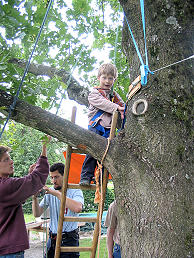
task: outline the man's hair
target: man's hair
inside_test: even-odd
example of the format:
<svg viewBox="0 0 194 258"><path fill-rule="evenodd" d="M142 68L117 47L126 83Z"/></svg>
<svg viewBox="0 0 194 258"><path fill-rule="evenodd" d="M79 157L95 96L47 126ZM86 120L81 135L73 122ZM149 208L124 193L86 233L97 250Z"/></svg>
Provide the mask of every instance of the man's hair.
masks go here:
<svg viewBox="0 0 194 258"><path fill-rule="evenodd" d="M116 79L118 75L117 67L116 69L115 65L108 63L106 64L104 64L99 67L98 72L98 77L99 77L103 74L109 74L111 75Z"/></svg>
<svg viewBox="0 0 194 258"><path fill-rule="evenodd" d="M58 171L62 176L64 174L64 170L65 166L63 163L54 163L50 168L50 172L54 172L54 171L58 170Z"/></svg>
<svg viewBox="0 0 194 258"><path fill-rule="evenodd" d="M9 147L0 145L0 161L4 153L12 151L11 150Z"/></svg>

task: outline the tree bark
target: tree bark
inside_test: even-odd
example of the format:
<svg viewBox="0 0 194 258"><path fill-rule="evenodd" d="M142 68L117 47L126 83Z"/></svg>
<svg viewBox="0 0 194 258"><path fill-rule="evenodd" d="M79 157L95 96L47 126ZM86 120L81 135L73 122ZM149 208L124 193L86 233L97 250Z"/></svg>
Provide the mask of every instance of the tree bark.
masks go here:
<svg viewBox="0 0 194 258"><path fill-rule="evenodd" d="M192 108L193 104L192 91L192 60L167 69L148 77L148 84L129 104L124 136L116 139L117 143L115 153L119 153L120 159L114 160L113 167L118 167L117 173L113 174L114 187L119 208L120 226L122 234L121 242L122 248L122 257L191 257L191 225L192 215L191 211L192 187L192 172L193 168L192 153ZM191 1L145 1L145 10L146 26L149 63L152 70L185 58L193 54L191 48L193 34L191 30L193 23L191 16ZM144 54L144 44L142 32L141 17L139 1L120 1L134 33L140 52ZM132 80L138 76L140 64L125 22L123 33L123 48L131 67L131 74ZM134 116L131 111L134 103L139 98L148 101L148 111L142 116Z"/></svg>

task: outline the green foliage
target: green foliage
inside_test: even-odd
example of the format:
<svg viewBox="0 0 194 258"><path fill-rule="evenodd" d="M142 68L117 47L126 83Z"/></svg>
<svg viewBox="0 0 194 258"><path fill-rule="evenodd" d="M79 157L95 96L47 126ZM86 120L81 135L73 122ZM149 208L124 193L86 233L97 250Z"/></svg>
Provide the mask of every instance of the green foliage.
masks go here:
<svg viewBox="0 0 194 258"><path fill-rule="evenodd" d="M118 2L112 1L84 0L73 0L72 3L66 3L61 0L56 0L52 5L42 32L34 55L32 61L37 64L43 64L53 68L62 69L71 73L76 62L77 71L82 75L84 84L92 85L92 78L90 78L90 72L96 68L97 58L92 54L92 50L96 49L103 49L105 43L110 46L110 59L114 59L116 33L117 25L119 29L116 56L116 65L119 71L118 86L119 93L124 96L126 95L125 90L120 85L127 87L129 83L128 74L128 68L121 50L121 28L121 13ZM28 60L32 50L46 11L47 1L30 0L26 1L19 0L15 1L0 0L0 17L1 21L0 30L0 88L5 90L15 96L25 69L9 62L14 58L26 61ZM64 84L59 76L46 74L35 75L28 73L24 80L21 92L19 97L34 105L39 105L46 110L58 105L61 93L64 92Z"/></svg>
<svg viewBox="0 0 194 258"><path fill-rule="evenodd" d="M35 163L40 155L42 146L41 139L44 135L44 134L36 130L17 123L11 121L9 124L9 130L5 131L2 137L2 144L9 146L13 150L10 154L14 162L14 167L15 171L14 176L18 177L23 176L28 174L28 170L31 164ZM48 151L48 159L50 164L54 163L59 161L64 162L62 154L62 149L66 144L57 142L54 138L47 147Z"/></svg>

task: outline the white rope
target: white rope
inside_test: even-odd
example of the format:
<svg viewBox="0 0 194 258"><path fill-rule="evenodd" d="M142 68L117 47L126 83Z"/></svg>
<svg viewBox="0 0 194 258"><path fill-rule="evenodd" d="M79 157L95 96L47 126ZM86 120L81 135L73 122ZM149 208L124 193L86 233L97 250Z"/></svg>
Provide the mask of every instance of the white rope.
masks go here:
<svg viewBox="0 0 194 258"><path fill-rule="evenodd" d="M194 55L193 55L189 57L184 59L171 64L160 68L153 71L152 72L154 73L161 70L172 66L182 62L188 60L192 58L194 58Z"/></svg>

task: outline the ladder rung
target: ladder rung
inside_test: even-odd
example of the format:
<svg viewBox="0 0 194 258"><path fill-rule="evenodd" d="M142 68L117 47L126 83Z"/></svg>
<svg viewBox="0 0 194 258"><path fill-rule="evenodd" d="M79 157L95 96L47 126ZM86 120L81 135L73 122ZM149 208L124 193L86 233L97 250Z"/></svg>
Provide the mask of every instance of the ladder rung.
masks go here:
<svg viewBox="0 0 194 258"><path fill-rule="evenodd" d="M65 221L72 222L72 221L79 222L97 222L97 218L95 217L76 217L70 216L72 217L68 216L65 216L63 220Z"/></svg>
<svg viewBox="0 0 194 258"><path fill-rule="evenodd" d="M73 189L89 190L96 190L96 185L94 184L92 184L88 186L81 186L78 184L68 184L68 188Z"/></svg>
<svg viewBox="0 0 194 258"><path fill-rule="evenodd" d="M88 153L83 150L81 149L76 149L72 148L71 152L74 153L83 154L85 154Z"/></svg>
<svg viewBox="0 0 194 258"><path fill-rule="evenodd" d="M83 247L72 246L68 247L61 247L60 250L62 252L91 252L92 251L92 247Z"/></svg>

